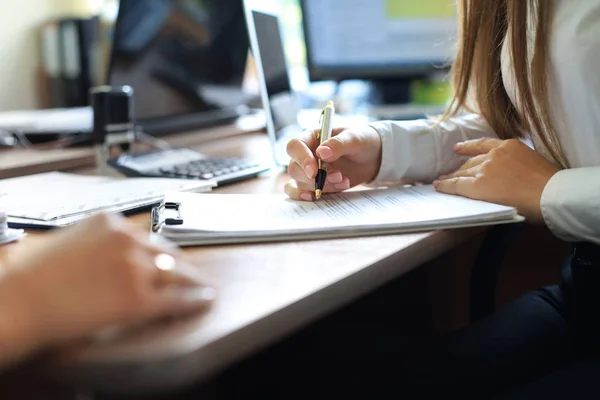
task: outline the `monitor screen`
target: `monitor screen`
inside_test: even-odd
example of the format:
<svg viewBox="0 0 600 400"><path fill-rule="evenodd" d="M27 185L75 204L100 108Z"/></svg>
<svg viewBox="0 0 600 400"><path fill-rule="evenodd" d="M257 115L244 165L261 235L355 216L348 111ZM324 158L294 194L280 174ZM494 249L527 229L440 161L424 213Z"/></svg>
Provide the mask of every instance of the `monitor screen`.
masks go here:
<svg viewBox="0 0 600 400"><path fill-rule="evenodd" d="M309 71L312 80L327 79L349 79L392 78L427 73L448 63L454 54L457 26L456 9L450 0L301 0L302 5Z"/></svg>
<svg viewBox="0 0 600 400"><path fill-rule="evenodd" d="M108 80L111 85L128 85L133 87L136 118L144 120L199 113L240 106L246 101L242 89L249 47L242 0L121 0L115 29L111 61Z"/></svg>

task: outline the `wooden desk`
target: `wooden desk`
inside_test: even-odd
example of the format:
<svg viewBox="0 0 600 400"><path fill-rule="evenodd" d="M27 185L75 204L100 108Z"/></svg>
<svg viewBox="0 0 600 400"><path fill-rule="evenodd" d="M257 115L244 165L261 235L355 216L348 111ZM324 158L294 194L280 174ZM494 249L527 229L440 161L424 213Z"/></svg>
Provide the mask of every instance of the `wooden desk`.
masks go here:
<svg viewBox="0 0 600 400"><path fill-rule="evenodd" d="M253 353L385 283L429 261L470 237L477 230L457 230L375 237L270 244L219 246L189 248L184 251L199 264L199 270L206 280L217 287L219 296L211 311L203 316L173 322L130 334L112 342L71 349L54 358L42 372L53 379L77 387L85 387L113 394L147 393L177 388L195 381L206 379L236 361ZM206 153L242 155L251 151L269 151L265 135L253 134L212 142L199 147ZM286 177L275 172L254 180L218 189L221 193L259 193L281 191ZM46 233L34 233L13 248L22 250L45 237ZM129 218L133 224L149 228L149 215L142 214Z"/></svg>
<svg viewBox="0 0 600 400"><path fill-rule="evenodd" d="M21 148L17 149L0 149L0 179L57 170L66 171L92 167L95 162L94 150L90 147L85 147L75 148L38 150ZM196 132L188 132L170 136L163 138L174 146L195 146L199 144L241 135L245 133L261 131L265 125L264 115L259 113L239 118L234 124L215 127Z"/></svg>

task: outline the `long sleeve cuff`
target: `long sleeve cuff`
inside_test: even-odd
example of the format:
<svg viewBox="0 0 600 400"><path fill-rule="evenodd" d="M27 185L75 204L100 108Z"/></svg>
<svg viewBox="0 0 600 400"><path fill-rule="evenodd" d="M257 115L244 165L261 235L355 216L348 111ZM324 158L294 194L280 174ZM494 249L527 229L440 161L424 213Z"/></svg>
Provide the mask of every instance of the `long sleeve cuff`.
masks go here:
<svg viewBox="0 0 600 400"><path fill-rule="evenodd" d="M380 135L382 142L382 160L379 173L374 182L378 184L397 183L404 179L411 181L429 182L435 179L441 174L452 172L464 162L465 158L458 156L453 149L453 145L458 142L470 139L495 136L488 124L479 115L472 114L438 122L426 119L407 121L383 121L370 124Z"/></svg>
<svg viewBox="0 0 600 400"><path fill-rule="evenodd" d="M382 143L382 158L379 173L372 184L378 185L393 184L400 182L403 178L412 179L428 175L427 170L435 169L436 163L436 144L432 134L429 121L416 120L399 122L387 121L374 122L370 124L380 135ZM413 173L418 170L421 173Z"/></svg>
<svg viewBox="0 0 600 400"><path fill-rule="evenodd" d="M398 171L397 164L398 154L396 154L396 147L394 144L395 135L392 134L392 128L390 123L385 121L376 122L369 125L377 131L381 139L382 145L382 157L379 171L373 182L370 182L371 185L379 185L392 184L398 182L402 177L402 171Z"/></svg>
<svg viewBox="0 0 600 400"><path fill-rule="evenodd" d="M600 167L588 167L564 170L559 172L552 177L544 189L541 200L541 208L543 217L550 230L560 239L571 242L580 241L585 241L600 244Z"/></svg>

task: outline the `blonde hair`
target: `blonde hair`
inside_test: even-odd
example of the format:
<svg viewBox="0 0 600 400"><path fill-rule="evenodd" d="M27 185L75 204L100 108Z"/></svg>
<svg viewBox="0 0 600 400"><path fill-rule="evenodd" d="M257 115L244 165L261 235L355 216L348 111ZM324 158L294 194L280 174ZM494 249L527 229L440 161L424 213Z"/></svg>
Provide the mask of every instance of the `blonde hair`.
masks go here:
<svg viewBox="0 0 600 400"><path fill-rule="evenodd" d="M451 76L454 94L444 118L455 116L462 110L482 115L501 139L519 138L528 133L537 135L557 165L564 168L568 166L549 115L549 95L547 86L548 72L548 42L552 0L458 0L459 35L457 56L453 63ZM511 101L503 83L501 65L501 51L506 35L510 34L510 55L520 112ZM535 38L533 53L530 58L528 43L528 19L531 15L536 17ZM473 100L473 107L468 103Z"/></svg>

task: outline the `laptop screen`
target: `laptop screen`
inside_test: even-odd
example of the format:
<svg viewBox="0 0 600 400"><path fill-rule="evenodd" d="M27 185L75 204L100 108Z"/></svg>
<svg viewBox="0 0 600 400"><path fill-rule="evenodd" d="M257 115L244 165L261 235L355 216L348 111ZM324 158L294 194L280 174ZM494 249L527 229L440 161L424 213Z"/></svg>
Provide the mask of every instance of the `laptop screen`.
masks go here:
<svg viewBox="0 0 600 400"><path fill-rule="evenodd" d="M279 22L276 16L258 11L251 10L255 35L254 52L258 53L260 60L259 71L264 80L264 89L262 95L267 97L264 102L270 110L272 120L277 138L284 133L282 128L297 125L298 108L290 83Z"/></svg>
<svg viewBox="0 0 600 400"><path fill-rule="evenodd" d="M283 44L277 17L256 11L253 11L253 15L258 45L259 45L263 71L265 77L267 90L270 97L281 93L290 93L291 89L288 74Z"/></svg>
<svg viewBox="0 0 600 400"><path fill-rule="evenodd" d="M136 118L144 120L204 112L236 107L246 102L242 88L249 47L242 0L121 0L118 19L115 29L109 77L110 85L130 85L134 88Z"/></svg>

